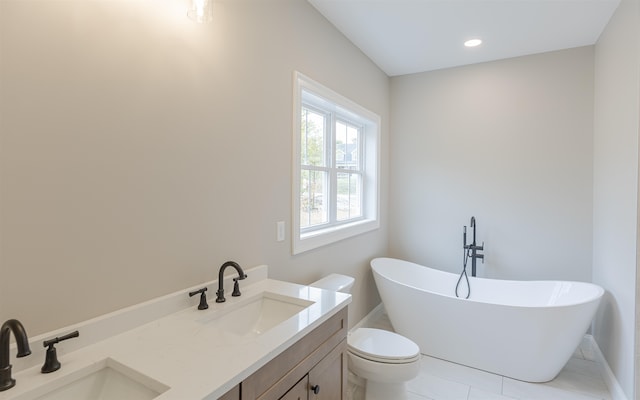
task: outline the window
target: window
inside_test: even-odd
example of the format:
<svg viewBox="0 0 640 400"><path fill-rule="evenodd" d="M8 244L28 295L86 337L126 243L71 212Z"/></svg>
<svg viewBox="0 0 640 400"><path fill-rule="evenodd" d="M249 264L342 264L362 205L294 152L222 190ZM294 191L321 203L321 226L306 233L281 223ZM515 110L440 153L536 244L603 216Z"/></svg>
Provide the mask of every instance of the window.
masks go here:
<svg viewBox="0 0 640 400"><path fill-rule="evenodd" d="M375 229L379 227L378 195L379 133L380 117L299 73L295 73L294 109L293 205L293 253L296 254Z"/></svg>

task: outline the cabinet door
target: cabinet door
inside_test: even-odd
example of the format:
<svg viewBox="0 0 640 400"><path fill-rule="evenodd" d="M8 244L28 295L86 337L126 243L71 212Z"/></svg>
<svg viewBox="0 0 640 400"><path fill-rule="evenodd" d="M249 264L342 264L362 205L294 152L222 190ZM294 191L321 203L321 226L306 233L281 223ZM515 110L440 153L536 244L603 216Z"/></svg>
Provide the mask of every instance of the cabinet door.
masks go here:
<svg viewBox="0 0 640 400"><path fill-rule="evenodd" d="M308 375L306 375L283 396L278 400L308 400Z"/></svg>
<svg viewBox="0 0 640 400"><path fill-rule="evenodd" d="M309 372L308 380L309 400L335 400L346 399L347 379L347 365L346 340L344 340L335 348Z"/></svg>

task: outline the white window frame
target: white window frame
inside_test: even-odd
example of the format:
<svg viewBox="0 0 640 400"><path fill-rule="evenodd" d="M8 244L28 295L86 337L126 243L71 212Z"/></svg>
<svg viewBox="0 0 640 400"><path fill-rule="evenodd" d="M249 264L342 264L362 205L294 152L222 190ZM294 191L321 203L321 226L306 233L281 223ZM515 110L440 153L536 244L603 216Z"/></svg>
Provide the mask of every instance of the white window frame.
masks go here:
<svg viewBox="0 0 640 400"><path fill-rule="evenodd" d="M292 253L297 254L336 242L377 229L380 225L379 209L380 197L380 134L381 118L376 114L296 71L294 75L294 102L293 119L292 202L293 206L292 225ZM301 166L301 112L303 103L308 104L320 109L329 111L334 115L339 115L340 120L362 127L361 137L363 174L362 191L362 216L356 220L343 223L330 224L326 226L300 229L300 188Z"/></svg>

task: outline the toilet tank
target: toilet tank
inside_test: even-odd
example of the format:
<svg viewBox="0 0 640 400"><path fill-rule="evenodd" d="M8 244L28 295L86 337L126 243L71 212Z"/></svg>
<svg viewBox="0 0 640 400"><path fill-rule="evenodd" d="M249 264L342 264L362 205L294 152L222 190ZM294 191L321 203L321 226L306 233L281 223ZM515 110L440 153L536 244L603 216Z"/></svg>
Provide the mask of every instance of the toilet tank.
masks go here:
<svg viewBox="0 0 640 400"><path fill-rule="evenodd" d="M335 291L346 293L350 293L353 286L355 280L353 277L339 274L331 274L327 276L308 285L309 286Z"/></svg>

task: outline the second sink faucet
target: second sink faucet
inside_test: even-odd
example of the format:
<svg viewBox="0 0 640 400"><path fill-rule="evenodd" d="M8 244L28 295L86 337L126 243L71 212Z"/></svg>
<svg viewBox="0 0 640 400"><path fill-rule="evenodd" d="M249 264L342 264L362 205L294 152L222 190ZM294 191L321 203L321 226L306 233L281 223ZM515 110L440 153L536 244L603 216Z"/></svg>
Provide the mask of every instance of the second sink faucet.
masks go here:
<svg viewBox="0 0 640 400"><path fill-rule="evenodd" d="M23 357L31 354L27 335L23 326L17 319L10 319L3 323L0 329L0 391L5 391L15 386L16 381L12 378L11 373L12 367L10 363L9 351L10 347L10 332L13 332L16 342L18 350L16 357Z"/></svg>
<svg viewBox="0 0 640 400"><path fill-rule="evenodd" d="M244 280L247 276L242 269L239 264L233 261L227 261L219 268L218 286L216 302L219 303L225 302L226 300L224 296L224 285L223 287L224 279L224 272L226 268L230 266L235 268L238 273L239 277L234 279L234 290L231 296L240 296L238 280Z"/></svg>

